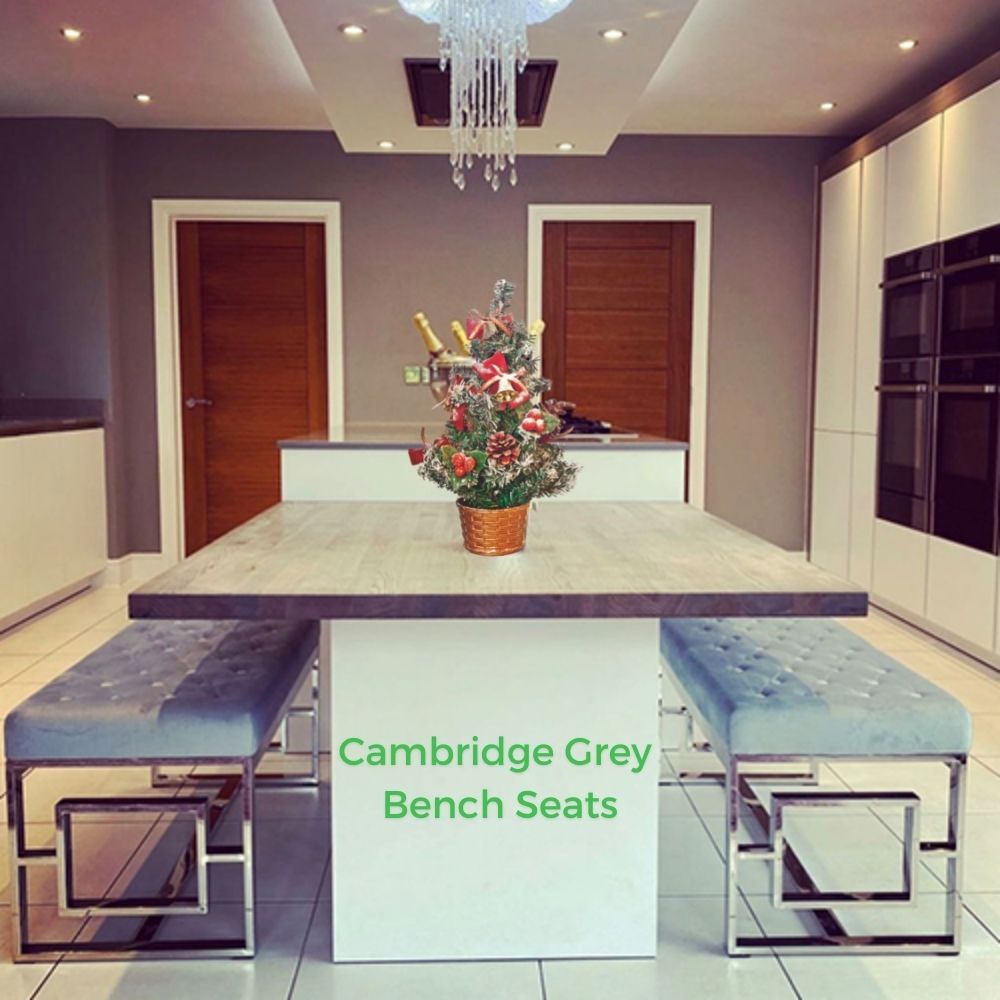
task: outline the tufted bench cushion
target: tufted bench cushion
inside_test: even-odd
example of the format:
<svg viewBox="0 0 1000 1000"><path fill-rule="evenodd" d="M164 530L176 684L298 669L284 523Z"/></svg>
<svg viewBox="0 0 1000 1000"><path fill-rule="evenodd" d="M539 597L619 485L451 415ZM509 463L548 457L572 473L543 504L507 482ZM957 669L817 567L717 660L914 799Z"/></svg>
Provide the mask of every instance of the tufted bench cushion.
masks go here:
<svg viewBox="0 0 1000 1000"><path fill-rule="evenodd" d="M311 662L318 643L319 628L316 622L151 621L134 623L18 706L5 720L6 756L14 762L106 760L110 761L233 758L254 756L261 750Z"/></svg>
<svg viewBox="0 0 1000 1000"><path fill-rule="evenodd" d="M822 619L668 619L661 622L661 651L665 662L681 684L715 748L730 755L822 756L937 755L964 754L971 749L971 720L962 703L835 622Z"/></svg>

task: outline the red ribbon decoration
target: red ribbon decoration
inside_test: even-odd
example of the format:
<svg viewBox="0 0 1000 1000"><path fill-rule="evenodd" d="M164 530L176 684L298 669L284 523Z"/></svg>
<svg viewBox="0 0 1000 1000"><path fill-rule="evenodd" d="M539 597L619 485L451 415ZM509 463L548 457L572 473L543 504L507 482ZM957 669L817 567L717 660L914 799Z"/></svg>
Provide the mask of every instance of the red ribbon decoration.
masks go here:
<svg viewBox="0 0 1000 1000"><path fill-rule="evenodd" d="M485 316L477 310L471 310L466 321L466 332L470 340L477 339L487 336L486 328L490 326L490 334L497 329L509 336L513 331L513 324L514 320L512 314L502 314L498 312Z"/></svg>

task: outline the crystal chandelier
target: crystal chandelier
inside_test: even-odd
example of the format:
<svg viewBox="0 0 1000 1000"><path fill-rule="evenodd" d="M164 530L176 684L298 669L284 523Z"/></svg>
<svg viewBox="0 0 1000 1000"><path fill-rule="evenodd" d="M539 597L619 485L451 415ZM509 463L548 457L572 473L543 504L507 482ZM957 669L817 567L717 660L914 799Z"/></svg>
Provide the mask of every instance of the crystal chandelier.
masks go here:
<svg viewBox="0 0 1000 1000"><path fill-rule="evenodd" d="M524 70L528 57L526 26L544 21L567 7L573 0L398 0L404 10L426 22L440 24L441 70L450 64L450 123L452 178L459 190L465 187L465 171L471 168L475 157L484 160L484 178L496 192L506 171L511 186L517 184L515 136L517 126L516 103L516 75Z"/></svg>

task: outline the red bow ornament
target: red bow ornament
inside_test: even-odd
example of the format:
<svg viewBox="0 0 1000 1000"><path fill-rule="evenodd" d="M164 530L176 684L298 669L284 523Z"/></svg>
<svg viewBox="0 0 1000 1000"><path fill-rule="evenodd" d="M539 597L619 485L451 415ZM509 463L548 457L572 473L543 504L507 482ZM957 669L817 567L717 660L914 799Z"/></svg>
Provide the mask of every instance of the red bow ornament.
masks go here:
<svg viewBox="0 0 1000 1000"><path fill-rule="evenodd" d="M470 340L479 339L490 335L498 330L508 335L513 332L513 316L509 314L502 314L498 312L485 316L476 310L471 310L466 321L466 332Z"/></svg>
<svg viewBox="0 0 1000 1000"><path fill-rule="evenodd" d="M509 371L506 357L501 352L497 352L484 362L475 364L475 370L483 381L483 390L494 396L499 410L514 409L531 399L530 394L522 381L525 371L521 370L515 373Z"/></svg>

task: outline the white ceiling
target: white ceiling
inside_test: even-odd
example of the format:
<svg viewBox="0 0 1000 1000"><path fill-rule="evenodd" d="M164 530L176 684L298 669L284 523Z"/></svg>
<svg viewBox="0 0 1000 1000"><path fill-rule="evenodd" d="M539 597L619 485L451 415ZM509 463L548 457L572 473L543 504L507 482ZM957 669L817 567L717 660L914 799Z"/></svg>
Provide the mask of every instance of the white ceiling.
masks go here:
<svg viewBox="0 0 1000 1000"><path fill-rule="evenodd" d="M620 132L851 135L891 98L914 96L946 66L956 65L998 34L999 0L636 0L576 0L566 11L528 33L533 57L560 60L544 128L521 130L518 147L524 152L550 153L559 141L574 141L577 153L603 153ZM100 117L122 127L235 128L335 130L347 151L372 151L383 137L396 141L396 152L446 149L447 131L414 126L401 59L436 54L436 30L405 14L390 0L0 0L0 116ZM628 30L625 40L611 45L598 37L598 29L612 24ZM356 20L370 29L361 39L346 39L335 27ZM83 28L85 38L72 45L57 34L65 23ZM895 43L909 35L921 41L913 53L900 53ZM152 104L140 105L131 96L140 90L154 95ZM836 110L826 115L817 109L821 100L836 100Z"/></svg>
<svg viewBox="0 0 1000 1000"><path fill-rule="evenodd" d="M625 131L643 133L848 134L884 96L924 76L931 65L949 60L983 29L995 28L1000 12L999 0L700 0L673 47L669 50L629 119ZM920 44L909 53L898 50L899 40L914 37ZM836 101L834 112L819 112L820 102Z"/></svg>

